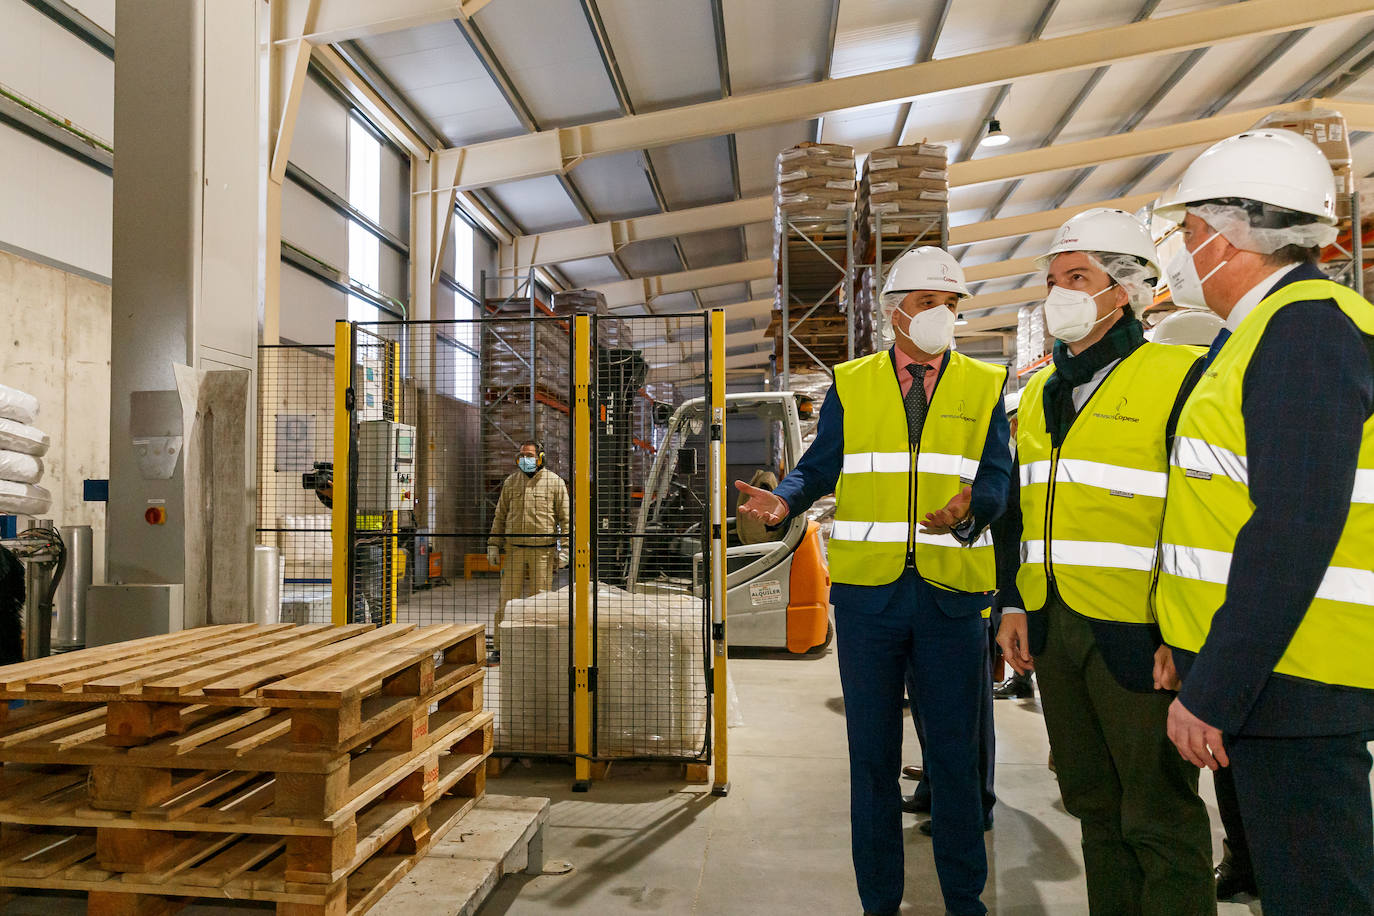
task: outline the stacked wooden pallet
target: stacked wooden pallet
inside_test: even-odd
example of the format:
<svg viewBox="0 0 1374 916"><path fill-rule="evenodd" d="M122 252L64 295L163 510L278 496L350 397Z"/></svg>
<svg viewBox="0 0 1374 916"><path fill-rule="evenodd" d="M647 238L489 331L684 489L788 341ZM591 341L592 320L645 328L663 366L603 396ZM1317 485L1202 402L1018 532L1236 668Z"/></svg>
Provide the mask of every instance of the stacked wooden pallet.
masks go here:
<svg viewBox="0 0 1374 916"><path fill-rule="evenodd" d="M158 914L172 912L197 897L275 901L278 914L322 916L363 913L397 882L482 796L492 741L492 714L481 710L484 648L483 627L394 625L383 626L214 625L0 668L0 698L26 701L15 710L0 702L0 887L87 891L89 914Z"/></svg>

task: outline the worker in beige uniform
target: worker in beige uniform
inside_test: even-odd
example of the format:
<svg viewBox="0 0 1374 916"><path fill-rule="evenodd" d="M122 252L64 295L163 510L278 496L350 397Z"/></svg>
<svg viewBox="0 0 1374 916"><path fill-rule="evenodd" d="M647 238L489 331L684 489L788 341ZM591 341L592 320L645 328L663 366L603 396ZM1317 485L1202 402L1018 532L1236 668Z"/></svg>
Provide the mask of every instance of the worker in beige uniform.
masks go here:
<svg viewBox="0 0 1374 916"><path fill-rule="evenodd" d="M559 547L559 538L569 538L571 530L568 492L564 481L546 468L543 449L536 441L528 440L521 444L517 461L518 469L507 477L502 486L488 543L487 556L490 566L501 566L500 603L491 633L492 647L488 662L494 665L500 662L500 628L508 601L552 590L554 571L568 565L567 545ZM504 545L507 558L502 566L500 555Z"/></svg>

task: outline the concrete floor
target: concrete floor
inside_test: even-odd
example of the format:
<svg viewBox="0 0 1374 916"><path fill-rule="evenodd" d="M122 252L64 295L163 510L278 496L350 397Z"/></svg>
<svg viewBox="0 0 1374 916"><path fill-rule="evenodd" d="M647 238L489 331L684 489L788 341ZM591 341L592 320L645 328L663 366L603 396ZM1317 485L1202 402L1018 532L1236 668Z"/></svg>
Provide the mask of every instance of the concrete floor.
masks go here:
<svg viewBox="0 0 1374 916"><path fill-rule="evenodd" d="M745 723L730 730L730 797L712 798L708 789L615 772L586 794L572 794L567 765L514 766L488 784L488 792L547 796L555 800L546 840L546 857L575 865L567 876L508 876L481 911L482 916L565 913L628 914L858 914L860 910L850 860L846 742L837 666L833 650L819 660L777 657L730 660ZM1046 768L1047 746L1038 700L996 703L998 808L988 842L991 876L984 899L992 912L1009 916L1087 914L1077 822L1064 811L1052 773ZM915 831L916 817L904 816L908 828L904 914L943 914L928 839ZM1259 902L1222 904L1221 916L1260 913ZM1209 777L1202 784L1213 815L1215 847L1220 850L1220 834ZM908 731L906 760L920 760L914 731Z"/></svg>

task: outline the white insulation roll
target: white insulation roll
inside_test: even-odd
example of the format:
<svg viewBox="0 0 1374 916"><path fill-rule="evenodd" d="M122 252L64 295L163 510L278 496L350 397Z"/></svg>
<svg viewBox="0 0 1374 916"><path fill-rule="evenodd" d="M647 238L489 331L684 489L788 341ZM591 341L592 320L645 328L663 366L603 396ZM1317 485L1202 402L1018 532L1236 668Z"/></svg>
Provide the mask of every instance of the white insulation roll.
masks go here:
<svg viewBox="0 0 1374 916"><path fill-rule="evenodd" d="M51 506L52 501L50 492L39 486L3 480L0 480L0 513L31 516L38 516L47 512Z"/></svg>
<svg viewBox="0 0 1374 916"><path fill-rule="evenodd" d="M26 424L33 424L38 416L39 404L35 397L27 393L0 383L0 417Z"/></svg>
<svg viewBox="0 0 1374 916"><path fill-rule="evenodd" d="M0 479L19 483L36 484L41 480L43 473L43 463L41 459L33 456L6 449L0 449Z"/></svg>
<svg viewBox="0 0 1374 916"><path fill-rule="evenodd" d="M0 417L0 448L36 457L42 457L49 447L50 441L48 434L33 426L13 420Z"/></svg>

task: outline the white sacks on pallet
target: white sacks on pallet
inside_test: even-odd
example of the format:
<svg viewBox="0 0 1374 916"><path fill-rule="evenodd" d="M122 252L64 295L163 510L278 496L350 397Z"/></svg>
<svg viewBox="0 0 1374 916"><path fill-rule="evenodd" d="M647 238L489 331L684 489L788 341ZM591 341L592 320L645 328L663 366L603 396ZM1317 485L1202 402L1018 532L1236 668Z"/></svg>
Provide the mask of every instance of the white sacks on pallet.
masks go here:
<svg viewBox="0 0 1374 916"><path fill-rule="evenodd" d="M51 494L43 487L0 479L0 514L9 514L31 516L37 516L47 512L51 505Z"/></svg>
<svg viewBox="0 0 1374 916"><path fill-rule="evenodd" d="M36 484L41 480L43 473L43 464L42 460L33 456L5 449L0 449L0 480L31 484Z"/></svg>
<svg viewBox="0 0 1374 916"><path fill-rule="evenodd" d="M0 383L0 514L39 515L47 512L51 505L51 495L47 490L36 485L42 479L43 465L40 459L51 445L48 435L33 425L37 417L39 406L36 397Z"/></svg>
<svg viewBox="0 0 1374 916"><path fill-rule="evenodd" d="M847 145L804 143L779 152L776 160L774 201L775 207L775 234L785 235L781 226L785 219L823 221L820 225L809 227L822 232L835 231L844 232L848 214L854 210L857 178L853 148Z"/></svg>
<svg viewBox="0 0 1374 916"><path fill-rule="evenodd" d="M34 426L0 417L0 448L9 450L36 457L42 457L49 448L50 440L47 434Z"/></svg>
<svg viewBox="0 0 1374 916"><path fill-rule="evenodd" d="M634 594L602 585L598 589L596 614L597 676L597 753L601 756L695 757L704 749L706 736L707 697L703 655L704 603L690 596ZM569 645L569 592L567 588L509 602L501 629L500 707L497 718L498 748L510 751L565 753L569 748L568 689Z"/></svg>
<svg viewBox="0 0 1374 916"><path fill-rule="evenodd" d="M33 424L36 419L39 407L37 399L33 395L23 392L0 383L0 417L26 424Z"/></svg>

